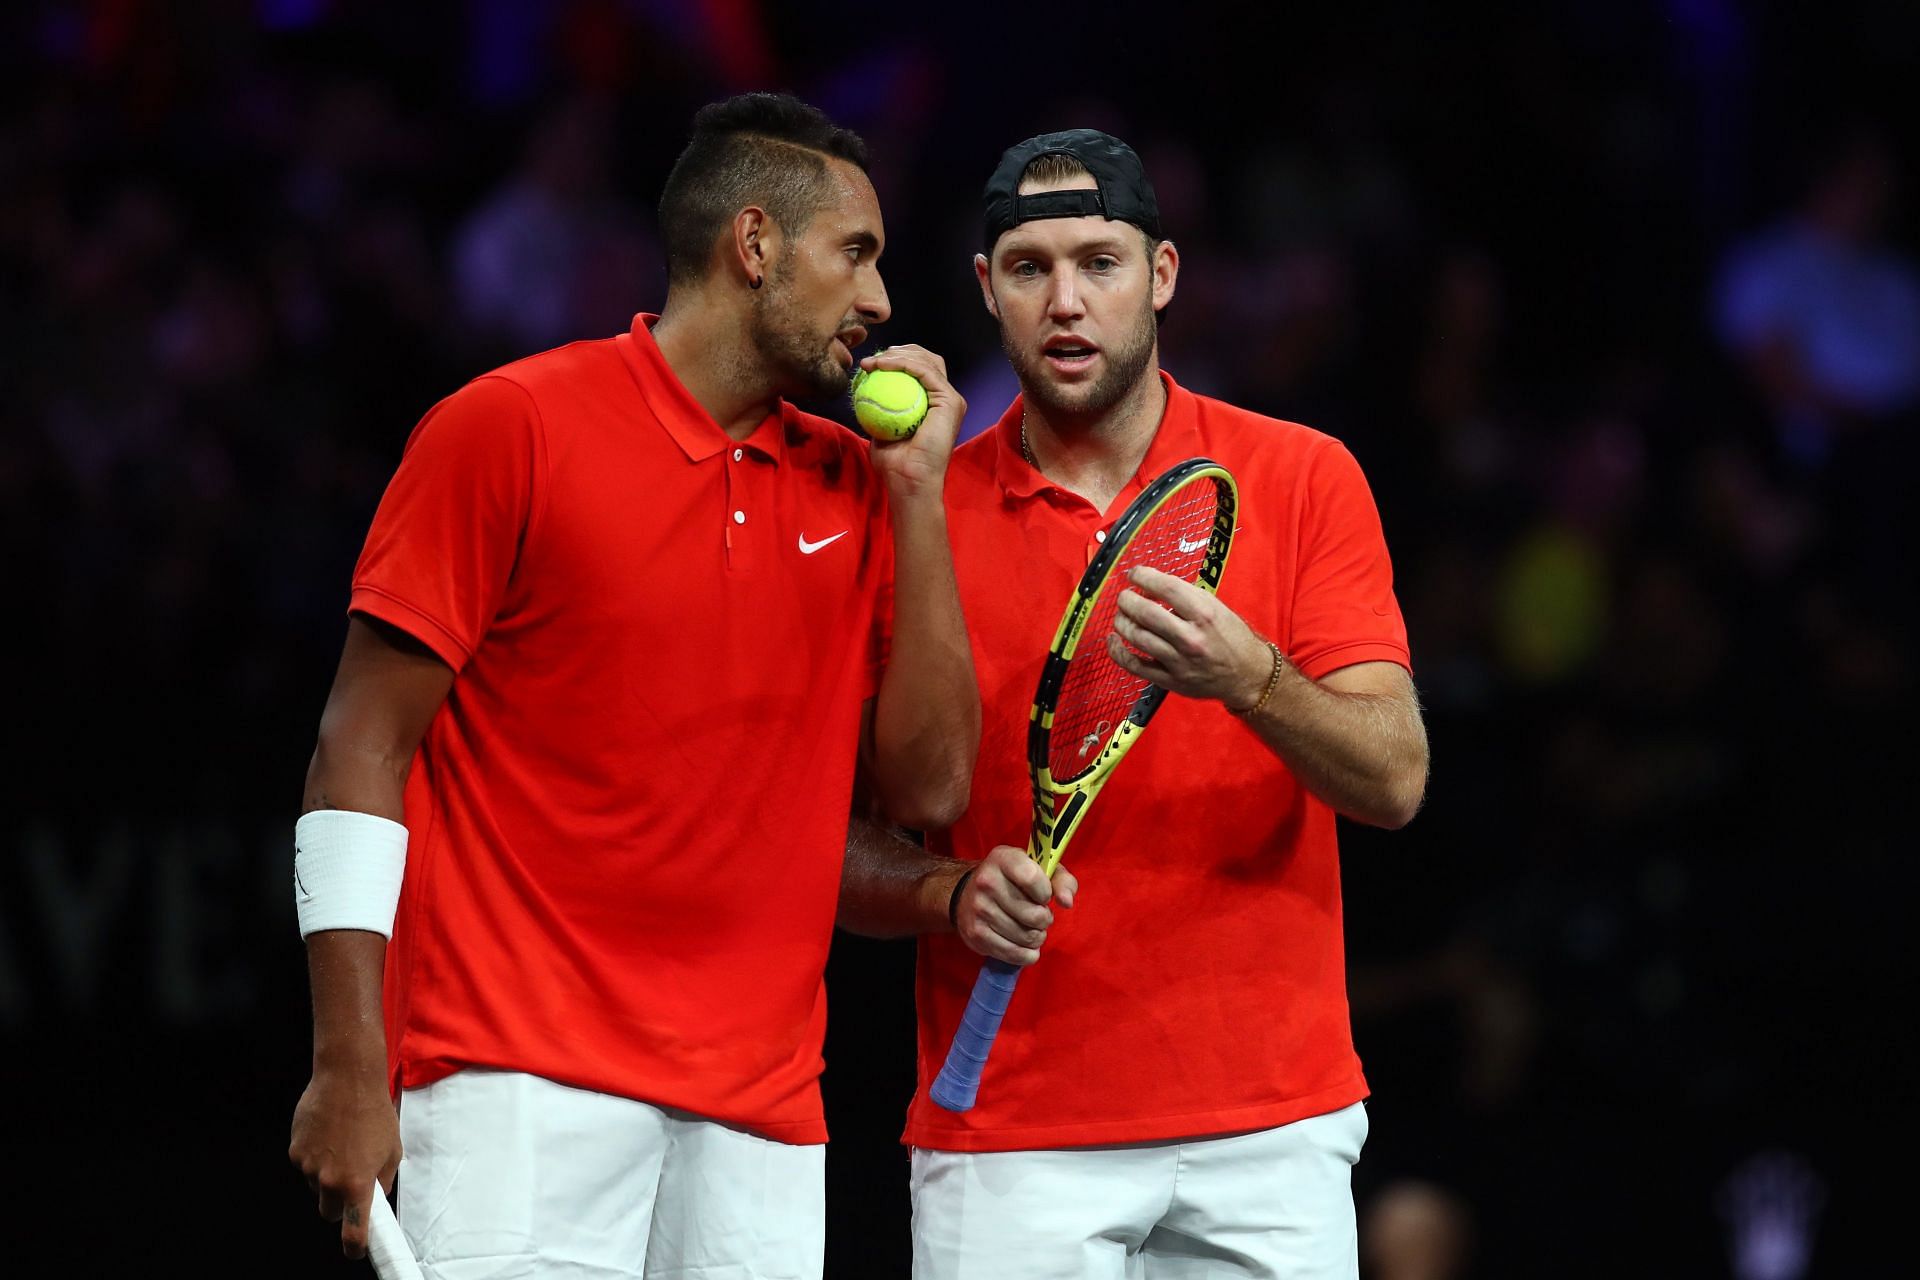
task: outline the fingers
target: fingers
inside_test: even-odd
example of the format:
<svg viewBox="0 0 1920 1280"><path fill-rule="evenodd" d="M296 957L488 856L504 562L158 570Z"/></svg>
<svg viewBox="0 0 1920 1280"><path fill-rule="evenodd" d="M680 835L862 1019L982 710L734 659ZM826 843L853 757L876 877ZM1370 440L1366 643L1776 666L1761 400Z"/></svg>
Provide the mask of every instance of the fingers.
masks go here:
<svg viewBox="0 0 1920 1280"><path fill-rule="evenodd" d="M1177 682L1175 676L1160 663L1145 659L1133 651L1116 634L1110 634L1106 640L1108 654L1118 666L1138 677L1149 681L1164 688L1174 689Z"/></svg>
<svg viewBox="0 0 1920 1280"><path fill-rule="evenodd" d="M317 1194L318 1210L323 1220L341 1223L341 1245L343 1254L351 1260L365 1257L367 1239L367 1227L373 1184L359 1185L351 1189L327 1178L310 1176L309 1181Z"/></svg>
<svg viewBox="0 0 1920 1280"><path fill-rule="evenodd" d="M969 881L956 914L962 939L975 952L1014 964L1027 965L1035 962L1055 917L1046 904L1054 897L1054 885L1021 849L1001 845L992 850Z"/></svg>
<svg viewBox="0 0 1920 1280"><path fill-rule="evenodd" d="M343 1211L342 1197L340 1193L329 1189L310 1178L309 1181L316 1193L318 1211L323 1220L330 1222L341 1222Z"/></svg>
<svg viewBox="0 0 1920 1280"><path fill-rule="evenodd" d="M366 1255L371 1202L377 1185L391 1186L402 1155L396 1113L386 1089L383 1069L372 1071L316 1072L296 1109L288 1156L309 1183L321 1219L340 1224L341 1249L346 1258L359 1259Z"/></svg>
<svg viewBox="0 0 1920 1280"><path fill-rule="evenodd" d="M1130 588L1119 593L1107 651L1116 664L1135 676L1182 695L1244 704L1244 688L1254 667L1260 667L1263 683L1271 661L1265 642L1233 610L1202 589L1159 570L1138 566L1129 571Z"/></svg>
<svg viewBox="0 0 1920 1280"><path fill-rule="evenodd" d="M1210 593L1180 577L1146 565L1137 565L1128 571L1128 581L1143 594L1161 602L1181 617L1192 619L1202 616L1214 599Z"/></svg>
<svg viewBox="0 0 1920 1280"><path fill-rule="evenodd" d="M917 345L904 345L885 349L862 360L861 366L869 370L894 370L907 372L918 380L928 393L930 418L938 408L950 410L957 416L964 413L965 401L949 382L944 358Z"/></svg>
<svg viewBox="0 0 1920 1280"><path fill-rule="evenodd" d="M1050 882L1024 849L1002 844L991 850L983 868L990 867L1019 889L1029 902L1043 904L1050 900L1052 893Z"/></svg>
<svg viewBox="0 0 1920 1280"><path fill-rule="evenodd" d="M862 359L859 363L865 370L894 369L913 373L932 392L932 381L951 391L944 358L916 344L903 344L886 348Z"/></svg>
<svg viewBox="0 0 1920 1280"><path fill-rule="evenodd" d="M1045 904L1052 899L1052 886L1049 880L1023 851L1009 846L1000 846L992 850L970 883L969 889L994 905L1000 913L1022 928L1044 930L1053 923L1053 915Z"/></svg>
<svg viewBox="0 0 1920 1280"><path fill-rule="evenodd" d="M996 903L983 902L974 919L971 936L962 935L973 949L980 953L1018 965L1029 965L1037 961L1047 936L1047 929L1026 927L1012 920Z"/></svg>
<svg viewBox="0 0 1920 1280"><path fill-rule="evenodd" d="M949 449L966 412L966 402L948 379L946 363L941 356L915 344L905 344L886 348L861 360L859 365L866 370L896 370L909 373L921 383L928 395L929 409L920 429L906 443L920 442L920 451L933 447L936 451Z"/></svg>
<svg viewBox="0 0 1920 1280"><path fill-rule="evenodd" d="M349 1259L360 1259L366 1257L368 1222L373 1191L373 1184L368 1184L342 1197L341 1232L342 1253Z"/></svg>
<svg viewBox="0 0 1920 1280"><path fill-rule="evenodd" d="M1114 618L1114 632L1135 650L1164 665L1181 655L1183 641L1190 646L1195 643L1191 628L1160 606L1153 604L1130 592L1123 592L1117 602L1118 608ZM1159 617L1137 617L1142 612Z"/></svg>
<svg viewBox="0 0 1920 1280"><path fill-rule="evenodd" d="M1071 909L1077 896L1078 886L1077 878L1063 865L1056 868L1051 879L1055 899L1063 907Z"/></svg>

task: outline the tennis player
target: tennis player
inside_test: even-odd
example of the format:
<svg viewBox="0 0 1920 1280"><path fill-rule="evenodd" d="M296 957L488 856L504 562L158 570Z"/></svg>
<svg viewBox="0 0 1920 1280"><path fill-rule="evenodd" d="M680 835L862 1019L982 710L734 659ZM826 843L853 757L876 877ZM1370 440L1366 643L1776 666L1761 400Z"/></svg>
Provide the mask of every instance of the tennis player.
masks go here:
<svg viewBox="0 0 1920 1280"><path fill-rule="evenodd" d="M841 922L877 934L918 931L919 1089L911 1108L914 1275L922 1280L1354 1276L1358 1267L1350 1174L1368 1128L1345 996L1336 816L1391 828L1410 821L1424 794L1428 752L1380 520L1355 459L1332 437L1190 393L1158 367L1157 321L1175 293L1179 263L1138 156L1116 138L1083 128L1029 139L1007 151L986 187L985 249L974 269L1022 391L996 426L956 451L946 490L954 556L982 689L985 730L967 812L922 855L868 834L849 852ZM1086 890L1062 867L1050 884L1023 854L1032 803L1024 752L1029 706L1062 606L1114 520L1154 477L1193 455L1224 463L1240 484L1241 518L1218 599L1174 577L1138 570L1107 643L1124 667L1174 692L1081 823L1071 854ZM951 1114L929 1099L983 956L1030 964L1005 1017L973 1109Z"/></svg>
<svg viewBox="0 0 1920 1280"><path fill-rule="evenodd" d="M822 987L858 754L889 817L908 826L945 825L963 805L978 734L978 701L947 548L942 484L963 405L930 352L896 347L868 366L908 370L929 388L929 417L911 441L877 447L783 399L844 392L857 348L890 311L878 264L885 236L862 141L797 99L754 94L702 109L659 203L670 281L661 315L640 315L627 333L534 355L478 378L436 406L413 432L354 571L346 648L323 715L296 836L296 896L310 964L315 1019L313 1076L294 1114L291 1150L351 1257L363 1252L370 1196L399 1172L399 1218L429 1277L818 1277L823 1248Z"/></svg>

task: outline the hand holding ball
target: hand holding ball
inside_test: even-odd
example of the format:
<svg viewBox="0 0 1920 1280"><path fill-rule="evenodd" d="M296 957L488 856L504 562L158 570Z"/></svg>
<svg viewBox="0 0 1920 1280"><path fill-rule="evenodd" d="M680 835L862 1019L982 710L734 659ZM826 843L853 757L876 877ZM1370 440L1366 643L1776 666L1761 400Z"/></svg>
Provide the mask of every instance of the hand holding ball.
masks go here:
<svg viewBox="0 0 1920 1280"><path fill-rule="evenodd" d="M862 370L852 380L851 393L855 416L861 427L877 441L894 442L905 440L913 435L927 415L929 407L927 392L920 382L910 374L896 370Z"/></svg>

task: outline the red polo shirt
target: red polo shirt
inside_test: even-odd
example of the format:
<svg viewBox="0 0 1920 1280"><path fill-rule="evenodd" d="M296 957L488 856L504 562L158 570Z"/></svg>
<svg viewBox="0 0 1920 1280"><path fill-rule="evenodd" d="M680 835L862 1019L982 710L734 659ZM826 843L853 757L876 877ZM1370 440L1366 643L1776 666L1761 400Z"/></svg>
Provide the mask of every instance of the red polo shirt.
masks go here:
<svg viewBox="0 0 1920 1280"><path fill-rule="evenodd" d="M795 1143L826 1140L817 1087L826 1007L821 979L833 922L862 703L877 690L891 580L891 539L884 492L857 435L783 404L742 443L730 440L672 373L641 316L628 334L551 350L480 377L432 409L413 432L355 569L351 608L416 635L457 672L450 696L427 730L405 790L410 852L384 986L394 1084L418 1087L466 1066L498 1067L695 1112Z"/></svg>
<svg viewBox="0 0 1920 1280"><path fill-rule="evenodd" d="M1218 704L1171 696L1084 819L1067 856L1083 887L1075 908L1060 912L1040 961L1022 976L972 1110L958 1116L933 1105L925 1091L944 1059L981 961L952 934L921 938L917 984L920 1082L904 1137L914 1145L957 1150L1014 1150L1179 1138L1264 1128L1342 1108L1368 1092L1351 1041L1345 991L1334 811L1311 795L1249 728ZM1167 379L1167 412L1137 474L1105 512L1049 482L1021 459L1018 400L998 426L957 450L947 483L950 535L983 698L983 735L969 809L933 846L967 860L1027 839L1031 797L1024 748L1031 698L1060 613L1104 532L1145 485L1179 460L1203 454L1227 466L1241 486L1240 524L1218 596L1314 678L1356 662L1409 660L1378 516L1357 463L1332 437L1191 394Z"/></svg>

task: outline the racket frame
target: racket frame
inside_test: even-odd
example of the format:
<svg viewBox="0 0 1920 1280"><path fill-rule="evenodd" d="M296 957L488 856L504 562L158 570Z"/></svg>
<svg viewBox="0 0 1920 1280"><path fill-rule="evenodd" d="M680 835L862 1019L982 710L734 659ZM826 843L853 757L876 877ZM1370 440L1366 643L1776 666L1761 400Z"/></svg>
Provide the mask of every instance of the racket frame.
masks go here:
<svg viewBox="0 0 1920 1280"><path fill-rule="evenodd" d="M1080 578L1054 636L1030 712L1028 750L1034 809L1027 855L1050 877L1093 799L1164 700L1167 691L1149 683L1108 736L1092 765L1065 781L1054 778L1049 764L1052 729L1066 675L1102 591L1138 530L1186 485L1210 480L1218 488L1215 515L1196 583L1209 593L1216 591L1231 545L1238 512L1238 488L1230 472L1210 459L1194 458L1178 464L1147 486L1127 507ZM932 1102L956 1114L972 1109L992 1047L1020 976L1021 968L999 959L984 960L945 1060L928 1089ZM1056 799L1067 797L1056 813Z"/></svg>
<svg viewBox="0 0 1920 1280"><path fill-rule="evenodd" d="M1150 682L1104 743L1092 766L1067 781L1056 780L1050 766L1052 732L1060 692L1102 589L1139 529L1190 483L1210 478L1217 486L1218 500L1208 546L1194 584L1211 593L1217 590L1230 551L1238 509L1238 488L1231 473L1209 458L1194 458L1175 465L1149 485L1126 509L1081 577L1058 626L1031 706L1027 746L1033 801L1028 855L1049 877L1057 867L1082 817L1169 692ZM1105 644L1105 637L1094 637L1092 642Z"/></svg>

